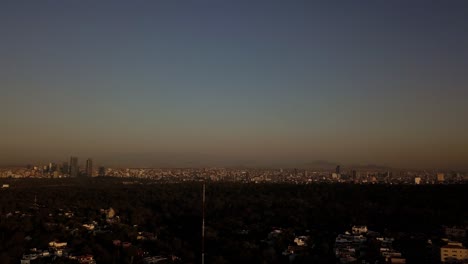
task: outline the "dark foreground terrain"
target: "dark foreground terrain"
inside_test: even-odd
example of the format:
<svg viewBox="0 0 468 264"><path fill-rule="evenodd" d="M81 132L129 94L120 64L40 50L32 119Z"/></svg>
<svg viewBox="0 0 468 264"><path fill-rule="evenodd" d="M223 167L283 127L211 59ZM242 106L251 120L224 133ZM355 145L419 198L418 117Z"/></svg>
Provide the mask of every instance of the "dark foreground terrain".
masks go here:
<svg viewBox="0 0 468 264"><path fill-rule="evenodd" d="M442 226L465 225L468 218L468 198L466 185L373 185L327 184L304 185L211 183L206 184L206 263L335 263L334 244L337 234L342 233L353 225L367 225L369 229L396 238L395 244L407 259L407 263L438 263L437 248L427 248L426 241L431 238L435 247L442 236ZM189 263L200 263L201 248L202 186L200 182L168 184L133 179L96 178L83 180L73 179L2 179L11 187L0 190L0 263L19 263L22 256L32 249L47 249L51 241L67 242L67 255L93 255L97 263L143 263L144 258L150 256L166 256L170 262ZM298 235L306 235L311 239L294 259L283 253ZM69 258L37 258L30 263L74 263ZM130 243L125 247L115 244L117 240ZM365 256L372 261L382 261L376 256ZM109 213L111 207L116 215ZM84 224L94 226L86 228Z"/></svg>

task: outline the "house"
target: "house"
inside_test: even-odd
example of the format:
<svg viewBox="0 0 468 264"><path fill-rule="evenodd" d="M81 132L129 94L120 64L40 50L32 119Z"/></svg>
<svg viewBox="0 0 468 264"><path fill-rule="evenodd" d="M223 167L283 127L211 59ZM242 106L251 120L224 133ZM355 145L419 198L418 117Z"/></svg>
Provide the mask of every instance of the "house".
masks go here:
<svg viewBox="0 0 468 264"><path fill-rule="evenodd" d="M406 263L406 259L404 258L397 257L393 257L389 259L389 263L394 264L394 263L397 264L404 264Z"/></svg>
<svg viewBox="0 0 468 264"><path fill-rule="evenodd" d="M66 211L64 215L69 218L72 218L74 215L74 213L69 211L67 213Z"/></svg>
<svg viewBox="0 0 468 264"><path fill-rule="evenodd" d="M307 242L309 239L309 237L305 236L299 236L294 239L294 243L295 242L297 246L307 246Z"/></svg>
<svg viewBox="0 0 468 264"><path fill-rule="evenodd" d="M85 255L81 256L77 256L76 259L77 259L79 263L88 264L94 264L96 263L93 257L93 255Z"/></svg>
<svg viewBox="0 0 468 264"><path fill-rule="evenodd" d="M92 224L84 224L82 225L86 230L90 231L94 230L95 226Z"/></svg>
<svg viewBox="0 0 468 264"><path fill-rule="evenodd" d="M59 242L53 241L49 243L49 247L56 248L63 248L67 246L67 242Z"/></svg>
<svg viewBox="0 0 468 264"><path fill-rule="evenodd" d="M122 244L123 248L129 248L132 244L129 242L123 242Z"/></svg>
<svg viewBox="0 0 468 264"><path fill-rule="evenodd" d="M167 258L159 256L156 256L152 257L148 257L142 260L146 264L153 264L165 261L166 259L167 261Z"/></svg>
<svg viewBox="0 0 468 264"><path fill-rule="evenodd" d="M368 230L367 226L353 226L352 229L352 233L355 234L364 234L368 232Z"/></svg>
<svg viewBox="0 0 468 264"><path fill-rule="evenodd" d="M157 238L153 233L147 232L138 232L137 240L149 240L153 241L157 239Z"/></svg>
<svg viewBox="0 0 468 264"><path fill-rule="evenodd" d="M282 235L282 230L280 229L274 229L273 231L268 234L268 239L272 239L278 237L281 233Z"/></svg>
<svg viewBox="0 0 468 264"><path fill-rule="evenodd" d="M23 259L25 259L34 260L38 258L38 255L36 254L31 254L27 255L23 255Z"/></svg>

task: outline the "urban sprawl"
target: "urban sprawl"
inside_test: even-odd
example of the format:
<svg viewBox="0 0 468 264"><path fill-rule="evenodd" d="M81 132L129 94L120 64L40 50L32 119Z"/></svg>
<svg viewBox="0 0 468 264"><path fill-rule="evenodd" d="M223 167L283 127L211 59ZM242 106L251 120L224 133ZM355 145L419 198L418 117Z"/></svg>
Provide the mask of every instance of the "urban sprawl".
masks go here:
<svg viewBox="0 0 468 264"><path fill-rule="evenodd" d="M377 168L348 168L342 169L339 165L332 169L269 168L220 168L216 167L206 168L119 168L93 167L93 159L87 159L83 166L79 166L78 157L71 157L69 162L64 162L60 164L51 162L46 165L29 165L21 167L10 167L0 168L0 177L5 178L55 178L104 176L126 178L136 178L170 182L203 181L220 181L250 183L294 183L298 184L321 183L344 183L369 184L455 184L468 182L468 173L457 171L419 170L409 170Z"/></svg>

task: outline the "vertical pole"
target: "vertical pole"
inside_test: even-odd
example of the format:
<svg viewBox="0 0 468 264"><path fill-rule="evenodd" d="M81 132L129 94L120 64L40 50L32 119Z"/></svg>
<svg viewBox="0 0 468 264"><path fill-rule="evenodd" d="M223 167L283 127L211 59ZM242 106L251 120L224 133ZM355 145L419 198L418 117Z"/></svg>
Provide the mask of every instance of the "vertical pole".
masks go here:
<svg viewBox="0 0 468 264"><path fill-rule="evenodd" d="M204 260L205 246L205 183L203 183L203 193L202 198L203 202L202 209L202 264L204 264Z"/></svg>

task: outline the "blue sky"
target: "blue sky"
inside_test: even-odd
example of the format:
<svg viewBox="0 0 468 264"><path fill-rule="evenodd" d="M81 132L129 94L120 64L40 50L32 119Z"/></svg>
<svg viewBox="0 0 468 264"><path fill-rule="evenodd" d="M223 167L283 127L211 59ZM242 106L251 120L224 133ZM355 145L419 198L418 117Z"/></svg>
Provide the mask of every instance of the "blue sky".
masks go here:
<svg viewBox="0 0 468 264"><path fill-rule="evenodd" d="M273 164L277 162L294 164L314 160L329 160L346 164L378 163L403 167L468 167L468 103L468 4L463 1L257 1L2 1L0 12L0 90L0 119L3 129L0 145L0 163L31 162L65 158L72 154L95 157L103 164L114 164L116 155L127 156L128 163L152 165L167 152L177 164L178 155L181 163L208 157L220 164L233 160Z"/></svg>

